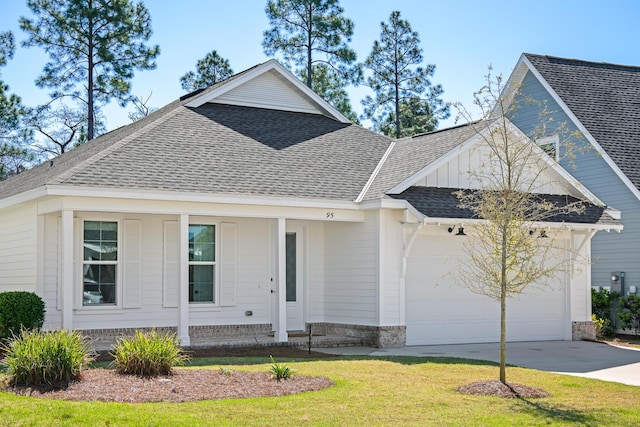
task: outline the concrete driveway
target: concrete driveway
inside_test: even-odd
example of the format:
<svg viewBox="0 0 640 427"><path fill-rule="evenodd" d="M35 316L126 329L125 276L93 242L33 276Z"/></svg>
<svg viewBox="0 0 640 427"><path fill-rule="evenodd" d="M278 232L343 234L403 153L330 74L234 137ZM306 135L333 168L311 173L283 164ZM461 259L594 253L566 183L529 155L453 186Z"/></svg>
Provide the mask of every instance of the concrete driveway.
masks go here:
<svg viewBox="0 0 640 427"><path fill-rule="evenodd" d="M612 346L600 343L583 341L542 341L538 342L519 342L507 343L507 364L540 370L603 380L631 385L640 386L640 350ZM499 362L499 343L487 343L485 344L468 344L421 346L412 346L401 348L386 348L382 349L362 347L322 348L317 351L336 354L361 354L377 356L388 356L395 355L410 356L451 357L492 361Z"/></svg>

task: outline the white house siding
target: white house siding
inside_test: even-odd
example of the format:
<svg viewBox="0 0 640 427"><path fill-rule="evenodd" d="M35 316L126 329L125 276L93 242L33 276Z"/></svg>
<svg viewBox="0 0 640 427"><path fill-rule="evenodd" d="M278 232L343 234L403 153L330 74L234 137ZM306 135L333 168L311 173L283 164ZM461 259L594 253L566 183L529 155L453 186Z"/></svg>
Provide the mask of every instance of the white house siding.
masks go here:
<svg viewBox="0 0 640 427"><path fill-rule="evenodd" d="M366 212L365 221L361 223L326 222L325 228L325 322L354 324L359 325L377 325L378 319L378 258L379 254L378 239L378 212Z"/></svg>
<svg viewBox="0 0 640 427"><path fill-rule="evenodd" d="M264 108L288 110L312 113L320 113L319 109L313 104L300 95L300 92L295 89L284 79L276 73L272 71L264 74L218 97L214 102L226 104L239 105L244 105Z"/></svg>
<svg viewBox="0 0 640 427"><path fill-rule="evenodd" d="M499 340L499 303L485 296L477 295L456 283L455 274L460 264L464 262L462 251L464 238L448 233L447 226L442 226L425 226L416 239L407 261L406 286L406 307L407 345L444 344L478 342L495 342ZM566 284L561 280L555 280L547 287L530 287L521 296L507 301L507 340L513 341L570 339L570 325L567 312Z"/></svg>
<svg viewBox="0 0 640 427"><path fill-rule="evenodd" d="M36 291L37 239L37 203L26 203L0 212L0 258L2 262L0 266L0 292L17 290Z"/></svg>
<svg viewBox="0 0 640 427"><path fill-rule="evenodd" d="M165 223L176 220L176 216L158 215L140 215L128 214L107 217L123 220L139 220L142 227L142 249L141 298L139 308L84 307L75 306L73 324L74 329L99 329L176 326L178 319L177 307L163 307L163 267L165 254L163 248ZM231 222L237 225L237 281L236 305L227 307L196 305L190 306L190 325L212 325L268 323L269 280L268 273L267 220L259 219L192 217L192 222ZM45 217L43 290L47 309L46 328L60 328L60 311L57 305L58 259L58 219L53 215ZM78 212L77 217L91 220L107 219L104 215ZM81 281L79 271L75 290L80 293ZM81 246L81 236L76 236L75 243ZM119 245L127 245L125 235ZM253 311L253 316L246 316L245 311Z"/></svg>
<svg viewBox="0 0 640 427"><path fill-rule="evenodd" d="M404 325L404 320L402 314L404 307L404 291L401 287L400 280L401 276L403 245L403 233L402 228L403 212L398 210L380 210L381 238L379 243L380 251L380 291L381 299L380 304L381 308L380 325L385 326Z"/></svg>
<svg viewBox="0 0 640 427"><path fill-rule="evenodd" d="M451 188L484 188L480 180L482 177L477 175L477 171L490 168L491 159L490 155L491 151L485 142L481 142L463 151L438 167L424 178L418 181L415 185L420 185L432 187ZM546 169L540 176L536 176L536 186L535 191L540 193L555 194L565 194L574 189L558 184L564 180L550 169ZM535 173L537 175L540 170L538 166L533 166L532 174ZM524 182L529 182L525 178Z"/></svg>
<svg viewBox="0 0 640 427"><path fill-rule="evenodd" d="M305 318L306 322L320 322L324 321L325 300L325 249L324 245L325 235L325 230L324 223L319 221L292 221L294 224L303 226L305 231L304 268L305 275L304 282L306 286L304 293L305 306L304 311L306 314Z"/></svg>

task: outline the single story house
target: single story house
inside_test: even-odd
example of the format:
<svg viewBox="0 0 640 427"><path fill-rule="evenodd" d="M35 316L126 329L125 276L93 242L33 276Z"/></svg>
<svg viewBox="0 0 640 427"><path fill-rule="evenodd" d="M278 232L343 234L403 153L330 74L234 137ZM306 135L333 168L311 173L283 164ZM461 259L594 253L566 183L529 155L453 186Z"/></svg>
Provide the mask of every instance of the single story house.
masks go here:
<svg viewBox="0 0 640 427"><path fill-rule="evenodd" d="M520 58L510 78L512 88L518 88L521 94L534 102L523 103L512 122L528 135L538 120L541 109L545 108L555 124L564 124L568 132L579 132L583 137L582 141L589 149L576 151L570 166L566 160L561 162L565 168L603 202L620 210L624 224L624 233L598 233L592 240L592 285L597 288L608 287L622 294L640 292L640 204L640 108L638 103L640 98L640 67L586 61L525 53ZM551 124L547 138L559 142Z"/></svg>
<svg viewBox="0 0 640 427"><path fill-rule="evenodd" d="M482 166L481 138L467 125L394 141L353 124L273 59L206 89L189 94L138 121L101 136L62 155L0 183L0 291L31 290L43 297L47 306L45 328L74 328L94 337L127 333L140 328L167 328L175 330L182 345L189 346L193 337L229 333L248 336L272 332L276 342L286 342L291 331L302 331L312 324L314 332L361 337L363 343L382 347L427 344L499 341L499 305L456 285L448 274L462 258L463 228L468 230L476 220L459 207L454 192L461 188L475 188L468 172ZM543 292L526 293L510 303L508 340L580 339L590 322L590 269L576 268L555 281ZM588 260L591 238L596 231L621 229L613 212L560 168L555 166L543 191L551 197L589 199L587 214L544 225Z"/></svg>

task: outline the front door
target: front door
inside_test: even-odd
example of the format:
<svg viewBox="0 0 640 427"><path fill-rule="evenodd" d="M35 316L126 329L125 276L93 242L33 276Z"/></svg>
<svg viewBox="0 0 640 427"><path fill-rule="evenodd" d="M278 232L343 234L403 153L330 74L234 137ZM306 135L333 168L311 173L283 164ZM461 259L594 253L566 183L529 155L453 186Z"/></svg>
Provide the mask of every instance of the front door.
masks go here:
<svg viewBox="0 0 640 427"><path fill-rule="evenodd" d="M303 235L301 227L288 227L286 235L286 305L287 331L301 331L305 329L304 325L303 306L303 280L304 276L303 263Z"/></svg>

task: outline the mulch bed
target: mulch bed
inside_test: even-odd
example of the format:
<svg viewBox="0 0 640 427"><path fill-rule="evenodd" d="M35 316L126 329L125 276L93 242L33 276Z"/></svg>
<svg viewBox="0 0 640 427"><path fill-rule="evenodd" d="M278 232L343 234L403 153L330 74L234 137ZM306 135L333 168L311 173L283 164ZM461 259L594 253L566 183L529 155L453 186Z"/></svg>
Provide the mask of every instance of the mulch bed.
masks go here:
<svg viewBox="0 0 640 427"><path fill-rule="evenodd" d="M550 393L543 390L519 384L511 383L504 384L498 380L488 380L473 383L459 387L457 391L463 394L467 394L491 396L506 398L536 398L551 397Z"/></svg>

